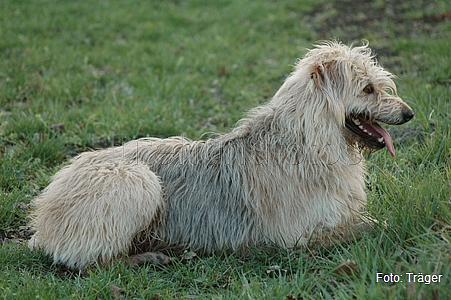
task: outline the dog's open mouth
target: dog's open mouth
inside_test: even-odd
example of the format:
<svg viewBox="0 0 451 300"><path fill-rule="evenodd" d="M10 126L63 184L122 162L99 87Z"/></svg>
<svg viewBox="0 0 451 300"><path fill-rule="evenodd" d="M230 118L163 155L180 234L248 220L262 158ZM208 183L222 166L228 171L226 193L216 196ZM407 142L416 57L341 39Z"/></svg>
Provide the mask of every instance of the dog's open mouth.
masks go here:
<svg viewBox="0 0 451 300"><path fill-rule="evenodd" d="M350 115L352 116L347 117L345 123L347 128L354 133L362 138L363 142L368 146L375 149L381 149L386 146L388 150L393 157L395 156L395 151L392 139L389 133L384 129L375 121L368 121L362 116Z"/></svg>

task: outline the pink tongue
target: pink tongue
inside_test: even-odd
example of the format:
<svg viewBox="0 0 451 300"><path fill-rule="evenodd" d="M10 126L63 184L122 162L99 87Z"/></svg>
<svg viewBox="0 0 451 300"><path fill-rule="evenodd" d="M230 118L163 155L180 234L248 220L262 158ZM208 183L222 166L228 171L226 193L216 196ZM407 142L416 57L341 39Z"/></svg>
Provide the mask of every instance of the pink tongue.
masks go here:
<svg viewBox="0 0 451 300"><path fill-rule="evenodd" d="M392 156L393 158L395 155L395 151L392 139L389 133L378 124L374 122L375 123L364 123L369 127L370 127L381 136L383 137L385 144L388 150Z"/></svg>

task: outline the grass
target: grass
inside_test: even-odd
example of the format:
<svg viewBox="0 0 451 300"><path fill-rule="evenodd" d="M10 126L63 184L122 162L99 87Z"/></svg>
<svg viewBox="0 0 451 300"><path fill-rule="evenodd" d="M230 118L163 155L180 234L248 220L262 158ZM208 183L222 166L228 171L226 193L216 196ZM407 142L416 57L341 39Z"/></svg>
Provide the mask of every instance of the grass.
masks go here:
<svg viewBox="0 0 451 300"><path fill-rule="evenodd" d="M0 15L0 247L0 294L3 298L84 299L102 298L151 299L195 298L206 299L333 299L337 298L378 299L443 299L451 296L451 101L451 36L450 5L445 1L401 1L393 8L389 2L375 0L366 4L349 1L249 1L111 1L85 2L45 0L31 1L3 0ZM334 37L352 43L366 37L377 53L380 62L398 76L398 92L415 110L416 118L393 133L398 156L391 158L385 149L369 156L369 213L388 224L364 235L361 240L326 249L262 251L253 257L215 256L185 260L176 257L172 265L161 269L153 267L129 268L118 263L106 269L92 269L89 274L72 274L52 265L50 259L39 252L30 252L25 245L27 204L48 184L51 176L71 157L84 150L109 146L142 136L169 136L182 134L195 140L205 132L226 132L249 109L270 99L291 69L291 65L317 40ZM391 274L421 273L442 275L442 283L392 283L376 282L377 272Z"/></svg>

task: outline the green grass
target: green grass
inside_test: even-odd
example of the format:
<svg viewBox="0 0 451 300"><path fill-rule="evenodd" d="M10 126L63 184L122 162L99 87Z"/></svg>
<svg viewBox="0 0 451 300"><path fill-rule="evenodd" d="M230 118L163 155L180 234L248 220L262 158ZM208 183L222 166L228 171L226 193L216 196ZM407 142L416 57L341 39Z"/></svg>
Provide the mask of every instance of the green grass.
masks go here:
<svg viewBox="0 0 451 300"><path fill-rule="evenodd" d="M4 298L84 299L115 298L110 283L119 288L124 299L138 299L302 299L317 298L396 299L403 298L426 299L451 297L451 23L449 17L451 5L444 1L400 1L395 20L389 2L374 0L366 10L354 15L343 11L356 3L344 0L338 1L244 1L65 1L43 0L31 1L3 0L0 13L0 189L0 295ZM405 134L395 139L397 155L394 159L384 149L369 157L369 213L388 225L378 227L359 240L327 249L262 252L252 258L229 256L213 256L185 261L176 257L173 264L161 269L153 267L129 268L118 263L108 268L92 269L89 274L70 274L51 264L51 259L39 252L30 252L22 240L26 221L26 204L48 184L52 175L71 157L84 150L109 146L142 136L167 136L183 134L196 140L205 132L220 132L228 130L242 117L245 111L270 99L290 71L293 64L316 40L335 37L350 43L366 38L379 55L380 62L397 75L398 93L415 110L416 118L402 127ZM376 272L400 274L442 274L442 283L376 283ZM357 271L344 275L340 264L349 259ZM357 23L379 12L381 17L365 23Z"/></svg>

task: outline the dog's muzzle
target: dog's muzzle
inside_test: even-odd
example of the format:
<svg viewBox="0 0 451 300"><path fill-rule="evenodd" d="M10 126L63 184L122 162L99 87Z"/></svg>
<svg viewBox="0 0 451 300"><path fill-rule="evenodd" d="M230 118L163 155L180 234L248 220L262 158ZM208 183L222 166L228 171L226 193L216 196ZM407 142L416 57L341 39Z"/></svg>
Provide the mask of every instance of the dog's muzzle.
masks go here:
<svg viewBox="0 0 451 300"><path fill-rule="evenodd" d="M395 151L392 139L389 133L383 128L375 121L370 121L366 119L363 115L352 115L347 117L345 122L346 128L355 134L361 137L361 141L364 145L373 149L378 150L387 147L388 150L393 157L395 156ZM410 108L404 110L402 114L402 120L396 123L396 125L404 124L410 120L414 117L414 112Z"/></svg>

